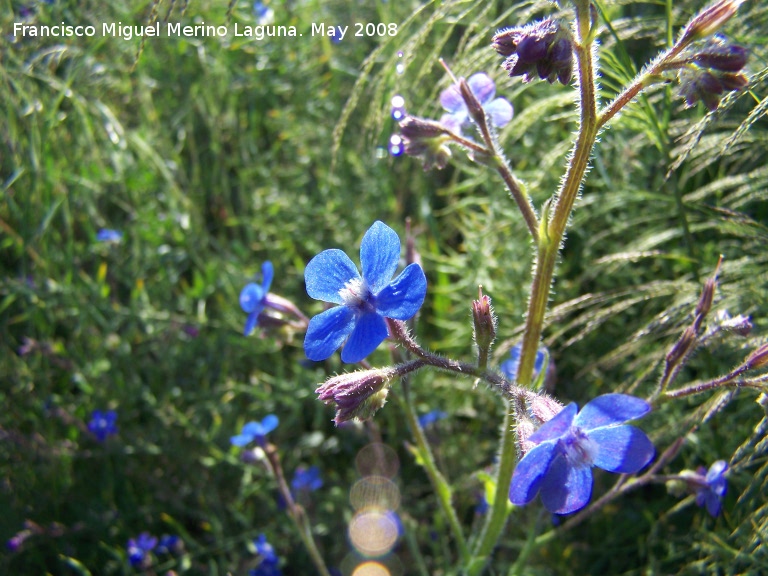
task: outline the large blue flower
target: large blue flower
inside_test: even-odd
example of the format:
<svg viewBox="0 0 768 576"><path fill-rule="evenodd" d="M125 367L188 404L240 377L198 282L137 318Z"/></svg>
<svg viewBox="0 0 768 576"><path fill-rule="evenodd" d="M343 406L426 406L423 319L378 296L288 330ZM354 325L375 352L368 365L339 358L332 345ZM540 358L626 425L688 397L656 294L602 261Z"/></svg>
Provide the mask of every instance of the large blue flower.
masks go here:
<svg viewBox="0 0 768 576"><path fill-rule="evenodd" d="M636 473L652 460L655 450L649 438L640 429L623 423L646 415L652 409L646 401L625 394L607 394L592 400L579 412L576 403L571 403L528 438L536 446L526 453L515 469L509 492L510 501L516 505L527 505L540 491L543 504L551 513L566 514L582 509L591 499L593 481L591 467L595 466L614 473Z"/></svg>
<svg viewBox="0 0 768 576"><path fill-rule="evenodd" d="M310 360L319 361L326 359L346 341L341 356L343 362L350 363L359 362L371 353L389 334L384 318L406 320L414 316L422 304L426 293L426 278L420 266L416 263L408 265L396 279L391 279L398 266L400 254L400 241L396 233L384 223L377 220L364 235L360 250L362 276L348 256L339 249L325 250L313 258L305 269L306 292L315 299L340 305L313 317L309 324L304 343L305 353Z"/></svg>
<svg viewBox="0 0 768 576"><path fill-rule="evenodd" d="M257 324L259 315L267 305L266 300L273 278L274 271L271 261L265 261L262 265L262 281L261 285L254 283L247 284L242 290L239 298L241 307L248 314L243 333L247 336L253 331Z"/></svg>

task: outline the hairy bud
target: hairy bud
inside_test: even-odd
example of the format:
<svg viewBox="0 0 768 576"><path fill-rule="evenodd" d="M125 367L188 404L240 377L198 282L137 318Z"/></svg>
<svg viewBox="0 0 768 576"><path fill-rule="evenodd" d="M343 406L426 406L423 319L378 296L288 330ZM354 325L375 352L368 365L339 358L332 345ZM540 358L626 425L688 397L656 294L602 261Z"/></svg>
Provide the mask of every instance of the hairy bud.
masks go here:
<svg viewBox="0 0 768 576"><path fill-rule="evenodd" d="M711 35L721 28L735 13L744 0L719 0L709 6L699 13L691 20L682 33L678 44L687 45L696 40L704 38Z"/></svg>
<svg viewBox="0 0 768 576"><path fill-rule="evenodd" d="M355 418L362 419L370 418L385 403L388 390L385 385L397 374L395 368L386 368L361 371L339 375L331 378L317 388L318 399L327 404L335 403L337 410L335 419L336 425Z"/></svg>
<svg viewBox="0 0 768 576"><path fill-rule="evenodd" d="M573 48L571 34L567 27L563 26L557 21L548 18L524 27L501 30L493 37L492 46L498 53L506 58L503 64L510 76L523 76L524 82L529 82L537 76L551 83L558 79L564 86L570 82L573 70Z"/></svg>

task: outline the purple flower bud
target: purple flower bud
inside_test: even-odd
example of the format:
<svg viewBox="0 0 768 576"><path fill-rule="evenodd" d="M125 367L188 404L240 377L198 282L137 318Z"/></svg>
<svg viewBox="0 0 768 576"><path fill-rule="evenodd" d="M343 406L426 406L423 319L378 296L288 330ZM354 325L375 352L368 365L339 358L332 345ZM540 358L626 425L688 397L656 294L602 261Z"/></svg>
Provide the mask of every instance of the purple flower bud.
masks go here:
<svg viewBox="0 0 768 576"><path fill-rule="evenodd" d="M502 66L507 70L510 76L523 76L524 82L530 82L536 76L551 83L558 80L565 85L571 81L573 66L573 51L571 35L567 27L552 19L546 19L521 28L501 30L494 36L493 45L497 52L507 58Z"/></svg>
<svg viewBox="0 0 768 576"><path fill-rule="evenodd" d="M687 45L696 40L709 36L715 32L736 13L737 9L744 0L719 0L706 8L695 16L689 23L683 31L677 44Z"/></svg>
<svg viewBox="0 0 768 576"><path fill-rule="evenodd" d="M388 390L385 385L396 375L396 370L392 368L359 371L341 375L330 378L316 389L318 399L327 404L335 403L337 410L335 420L337 425L349 420L370 418L385 403Z"/></svg>
<svg viewBox="0 0 768 576"><path fill-rule="evenodd" d="M524 36L518 45L516 50L518 58L521 62L528 63L536 62L546 57L549 49L545 38L538 36Z"/></svg>
<svg viewBox="0 0 768 576"><path fill-rule="evenodd" d="M768 344L763 344L751 353L747 358L745 362L748 369L753 369L760 368L768 364Z"/></svg>
<svg viewBox="0 0 768 576"><path fill-rule="evenodd" d="M490 297L482 293L482 287L479 287L479 299L472 302L472 310L474 326L474 333L475 341L479 348L486 351L489 349L495 339L496 333L496 321L492 306Z"/></svg>
<svg viewBox="0 0 768 576"><path fill-rule="evenodd" d="M697 52L692 58L695 63L703 67L728 72L739 72L746 64L748 56L748 52L745 47L724 43L721 39L716 39L715 42L703 48L701 52Z"/></svg>

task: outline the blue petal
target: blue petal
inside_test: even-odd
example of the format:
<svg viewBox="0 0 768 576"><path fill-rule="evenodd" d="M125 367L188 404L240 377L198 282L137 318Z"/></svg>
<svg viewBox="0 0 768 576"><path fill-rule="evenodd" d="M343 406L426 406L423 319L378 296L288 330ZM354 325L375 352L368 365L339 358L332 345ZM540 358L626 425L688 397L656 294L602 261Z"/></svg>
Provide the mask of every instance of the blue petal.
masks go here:
<svg viewBox="0 0 768 576"><path fill-rule="evenodd" d="M706 491L704 494L704 499L706 504L706 508L708 512L712 517L716 517L720 514L721 508L721 498L716 494L711 491Z"/></svg>
<svg viewBox="0 0 768 576"><path fill-rule="evenodd" d="M406 267L399 276L376 295L375 304L377 311L385 317L400 320L407 320L414 316L423 303L426 294L427 284L424 272L418 264L413 263Z"/></svg>
<svg viewBox="0 0 768 576"><path fill-rule="evenodd" d="M525 505L535 498L544 477L556 453L556 443L545 443L531 449L516 466L509 489L509 500L516 505Z"/></svg>
<svg viewBox="0 0 768 576"><path fill-rule="evenodd" d="M443 125L446 129L457 134L461 134L461 127L463 123L467 120L467 114L459 112L454 114L444 114L440 119L439 123Z"/></svg>
<svg viewBox="0 0 768 576"><path fill-rule="evenodd" d="M728 470L728 463L724 460L720 460L713 463L707 472L705 479L707 484L714 485L720 482L725 480L724 477L725 472Z"/></svg>
<svg viewBox="0 0 768 576"><path fill-rule="evenodd" d="M342 351L341 358L344 363L355 363L361 361L377 348L380 343L388 336L388 331L384 319L377 314L370 312L362 315L357 319L353 330L349 338Z"/></svg>
<svg viewBox="0 0 768 576"><path fill-rule="evenodd" d="M452 114L459 112L466 114L466 105L461 95L457 85L453 84L448 88L442 91L440 95L440 102L442 107L447 111Z"/></svg>
<svg viewBox="0 0 768 576"><path fill-rule="evenodd" d="M305 272L306 289L309 296L315 299L327 302L339 304L343 303L340 293L345 284L351 280L360 278L357 268L343 251L336 249L330 249L322 252L314 257L307 265Z"/></svg>
<svg viewBox="0 0 768 576"><path fill-rule="evenodd" d="M269 261L265 261L262 265L262 289L265 295L269 292L274 274L273 264Z"/></svg>
<svg viewBox="0 0 768 576"><path fill-rule="evenodd" d="M483 107L492 100L495 94L495 85L492 79L485 73L476 73L469 78L467 82L472 92Z"/></svg>
<svg viewBox="0 0 768 576"><path fill-rule="evenodd" d="M229 439L231 444L239 447L245 446L253 441L254 437L251 435L240 434L240 435L233 436Z"/></svg>
<svg viewBox="0 0 768 576"><path fill-rule="evenodd" d="M541 494L542 502L547 510L556 514L566 514L574 512L586 506L591 497L593 481L591 468L587 466L572 466L562 454L553 460L548 471L541 484Z"/></svg>
<svg viewBox="0 0 768 576"><path fill-rule="evenodd" d="M575 403L571 403L563 409L549 421L544 424L533 434L529 437L529 441L533 442L537 444L555 440L563 436L570 429L576 415L578 408Z"/></svg>
<svg viewBox="0 0 768 576"><path fill-rule="evenodd" d="M490 118L493 124L497 127L501 128L510 122L513 116L513 108L510 102L503 98L497 98L483 108Z"/></svg>
<svg viewBox="0 0 768 576"><path fill-rule="evenodd" d="M239 297L240 305L243 311L247 313L253 312L262 302L266 293L262 288L262 287L254 283L249 283L242 290Z"/></svg>
<svg viewBox="0 0 768 576"><path fill-rule="evenodd" d="M279 420L277 416L273 414L268 414L261 422L261 434L265 435L271 432L276 429L279 423Z"/></svg>
<svg viewBox="0 0 768 576"><path fill-rule="evenodd" d="M397 268L400 255L400 241L396 232L381 221L376 221L365 234L362 240L360 251L360 256L362 271L362 276L372 293L376 294L389 283Z"/></svg>
<svg viewBox="0 0 768 576"><path fill-rule="evenodd" d="M305 353L310 360L317 361L324 360L332 355L336 349L340 347L346 338L354 328L354 313L348 308L344 306L338 306L313 317L310 321L305 337L304 345Z"/></svg>
<svg viewBox="0 0 768 576"><path fill-rule="evenodd" d="M513 346L509 353L510 358L500 365L500 369L506 378L512 381L516 381L522 349L522 345L518 343Z"/></svg>
<svg viewBox="0 0 768 576"><path fill-rule="evenodd" d="M247 318L244 328L244 335L246 336L250 335L258 324L258 319L259 315L264 308L264 306L259 306L252 312L251 312Z"/></svg>
<svg viewBox="0 0 768 576"><path fill-rule="evenodd" d="M593 465L611 472L620 473L634 473L640 470L652 460L655 454L655 448L646 434L636 427L629 425L624 425L615 427L597 429L586 433L588 437L598 446Z"/></svg>
<svg viewBox="0 0 768 576"><path fill-rule="evenodd" d="M598 397L586 404L576 418L574 424L586 432L597 428L619 424L645 416L651 409L650 405L644 400L626 394L607 394Z"/></svg>

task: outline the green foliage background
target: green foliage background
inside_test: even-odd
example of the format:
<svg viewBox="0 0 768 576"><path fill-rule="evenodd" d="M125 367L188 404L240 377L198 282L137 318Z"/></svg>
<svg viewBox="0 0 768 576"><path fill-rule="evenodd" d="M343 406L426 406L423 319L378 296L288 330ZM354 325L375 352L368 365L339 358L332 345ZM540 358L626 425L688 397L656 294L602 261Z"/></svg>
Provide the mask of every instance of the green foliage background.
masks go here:
<svg viewBox="0 0 768 576"><path fill-rule="evenodd" d="M456 151L454 164L440 173L423 173L417 160L381 154L395 127L387 106L393 94L403 94L411 114L439 118L437 96L451 82L436 60L443 56L457 76L485 70L515 107L516 117L499 138L538 207L557 188L576 121L573 88L507 79L488 43L493 30L518 25L558 10L551 2L475 2L307 1L272 3L277 24L295 25L306 37L255 40L204 38L154 40L17 38L8 35L22 5L5 1L0 49L0 178L3 194L0 203L0 540L6 541L31 520L42 528L16 553L0 553L0 572L11 574L126 574L125 541L143 531L181 534L188 553L156 567L182 574L243 574L258 561L248 543L262 531L273 542L289 575L313 571L264 471L242 462L228 440L245 423L275 412L282 422L273 436L289 475L299 464L320 466L326 485L306 503L322 552L333 567L347 555L348 488L356 481L355 453L378 435L399 454L404 536L397 551L401 564L429 574L450 574L454 551L426 479L407 449L408 436L397 402L391 402L368 428L334 429L331 410L314 399L314 385L344 368L335 357L319 367L303 364L302 335L283 327L243 338L238 293L269 258L276 268L273 290L312 314L322 309L303 292L303 265L323 248L340 247L354 255L363 232L378 218L403 233L405 217L411 217L430 288L416 331L422 344L437 352L471 359L470 303L480 283L492 298L499 318L498 362L520 336L532 261L525 228L497 178ZM556 396L581 403L605 391L651 392L666 351L690 319L703 279L712 274L719 254L725 255L714 313L750 314L756 327L749 338L715 337L694 357L681 378L692 380L722 375L766 338L766 271L766 40L767 9L750 1L727 27L728 36L750 48L750 91L726 99L717 114L683 109L673 87L660 88L629 107L602 137L564 249L545 338L559 369ZM757 573L768 571L766 421L753 390L718 392L665 406L644 424L662 448L704 419L668 472L736 456L722 518L714 520L655 486L631 495L530 555L523 574ZM460 516L468 527L479 522L474 510L479 471L491 465L503 405L491 392L446 375L420 375L413 384L420 411L447 410L430 439L455 490ZM602 97L608 99L672 38L702 2L598 2L607 25L601 35ZM31 22L144 23L169 11L171 21L227 23L226 4L137 4L120 1L35 3ZM526 540L528 521L548 531L550 519L535 504L517 513L496 553L492 573L505 574ZM397 37L329 39L307 35L311 23L398 22ZM84 428L92 409L118 409L120 434L102 446ZM234 3L230 22L254 24L249 3ZM119 245L94 241L100 227L123 231ZM596 492L607 489L610 478L597 475ZM382 350L370 358L374 365L387 362ZM17 353L32 340L32 353Z"/></svg>

